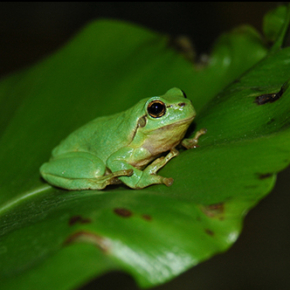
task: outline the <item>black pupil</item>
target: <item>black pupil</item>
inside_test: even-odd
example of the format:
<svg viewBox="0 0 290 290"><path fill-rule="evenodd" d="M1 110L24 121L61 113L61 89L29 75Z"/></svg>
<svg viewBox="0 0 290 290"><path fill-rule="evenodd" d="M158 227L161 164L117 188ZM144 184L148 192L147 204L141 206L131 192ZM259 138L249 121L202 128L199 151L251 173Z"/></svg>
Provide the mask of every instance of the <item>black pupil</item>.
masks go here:
<svg viewBox="0 0 290 290"><path fill-rule="evenodd" d="M159 113L162 113L164 109L164 105L160 103L153 103L148 109L148 110L151 115L157 116L161 114Z"/></svg>

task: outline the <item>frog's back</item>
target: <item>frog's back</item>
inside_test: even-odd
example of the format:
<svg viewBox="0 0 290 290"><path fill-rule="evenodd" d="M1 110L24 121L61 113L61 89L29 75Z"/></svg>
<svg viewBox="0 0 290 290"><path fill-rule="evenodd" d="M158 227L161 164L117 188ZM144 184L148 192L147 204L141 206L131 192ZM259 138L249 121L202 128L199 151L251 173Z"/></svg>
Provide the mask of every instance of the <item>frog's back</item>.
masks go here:
<svg viewBox="0 0 290 290"><path fill-rule="evenodd" d="M97 118L76 130L65 139L53 150L52 155L54 157L70 152L87 152L95 155L105 162L110 155L131 142L135 133L135 128L136 128L138 119L133 117L130 109L128 110L114 115Z"/></svg>

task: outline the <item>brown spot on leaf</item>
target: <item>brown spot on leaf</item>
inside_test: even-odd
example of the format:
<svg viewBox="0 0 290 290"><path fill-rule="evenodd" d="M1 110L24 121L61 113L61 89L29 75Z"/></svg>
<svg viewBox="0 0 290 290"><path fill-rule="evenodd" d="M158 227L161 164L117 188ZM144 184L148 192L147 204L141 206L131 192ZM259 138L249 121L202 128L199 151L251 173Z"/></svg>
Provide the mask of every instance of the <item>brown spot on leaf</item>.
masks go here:
<svg viewBox="0 0 290 290"><path fill-rule="evenodd" d="M214 204L205 206L202 206L202 210L208 217L215 218L219 218L221 220L223 219L224 209L224 203L218 203Z"/></svg>
<svg viewBox="0 0 290 290"><path fill-rule="evenodd" d="M93 245L97 247L104 252L108 252L109 248L109 240L96 234L86 231L80 231L71 235L64 241L63 245L66 246L75 243L88 243Z"/></svg>
<svg viewBox="0 0 290 290"><path fill-rule="evenodd" d="M151 216L147 214L143 214L142 217L144 220L151 221L152 219L152 217Z"/></svg>
<svg viewBox="0 0 290 290"><path fill-rule="evenodd" d="M264 179L269 178L273 176L273 173L268 173L264 174L258 174L259 179L263 180Z"/></svg>
<svg viewBox="0 0 290 290"><path fill-rule="evenodd" d="M255 98L255 103L257 103L259 105L263 105L267 103L272 103L276 101L283 95L284 91L284 87L283 85L279 92L276 93L266 94L261 95Z"/></svg>
<svg viewBox="0 0 290 290"><path fill-rule="evenodd" d="M126 217L125 218L132 216L132 212L130 210L123 208L115 208L114 211L116 214L122 217Z"/></svg>
<svg viewBox="0 0 290 290"><path fill-rule="evenodd" d="M71 226L77 223L84 224L90 223L92 222L91 219L87 218L83 218L82 216L78 215L74 216L69 219L69 225Z"/></svg>
<svg viewBox="0 0 290 290"><path fill-rule="evenodd" d="M214 232L213 231L209 229L205 229L206 234L211 235L209 236L214 236Z"/></svg>

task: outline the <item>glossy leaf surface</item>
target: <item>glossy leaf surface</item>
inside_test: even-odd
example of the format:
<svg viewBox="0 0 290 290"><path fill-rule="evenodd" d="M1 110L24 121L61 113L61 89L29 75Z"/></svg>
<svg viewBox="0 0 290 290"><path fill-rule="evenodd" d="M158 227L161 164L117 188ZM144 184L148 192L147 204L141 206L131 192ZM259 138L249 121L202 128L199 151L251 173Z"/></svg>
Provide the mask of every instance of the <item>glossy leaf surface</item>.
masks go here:
<svg viewBox="0 0 290 290"><path fill-rule="evenodd" d="M244 214L273 187L276 174L290 163L290 135L289 125L290 91L287 84L290 77L289 47L267 56L267 49L258 35L252 28L245 26L221 37L215 45L207 65L195 66L184 57L167 38L147 30L122 23L109 21L99 21L88 26L66 46L54 55L31 68L3 80L0 85L1 190L0 197L0 268L2 289L15 289L25 284L30 289L72 289L99 274L115 269L130 272L141 286L147 287L162 283L215 254L227 249L239 235ZM67 191L54 188L43 182L40 178L38 170L41 164L48 160L52 149L73 130L96 117L124 110L142 98L162 94L173 86L182 88L193 102L198 114L195 123L197 129L204 127L209 131L200 140L200 148L182 151L179 156L172 160L160 171L161 175L174 178L174 184L168 188L162 185L153 186L140 190L131 190L124 186L109 187L103 191Z"/></svg>

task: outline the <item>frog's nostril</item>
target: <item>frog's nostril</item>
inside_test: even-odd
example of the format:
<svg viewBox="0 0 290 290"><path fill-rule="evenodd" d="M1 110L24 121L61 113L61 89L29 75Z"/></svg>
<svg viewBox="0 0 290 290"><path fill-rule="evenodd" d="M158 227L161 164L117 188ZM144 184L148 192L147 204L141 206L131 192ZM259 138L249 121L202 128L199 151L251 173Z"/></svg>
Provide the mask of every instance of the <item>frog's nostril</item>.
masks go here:
<svg viewBox="0 0 290 290"><path fill-rule="evenodd" d="M186 105L185 103L180 103L178 104L181 108L182 107Z"/></svg>

